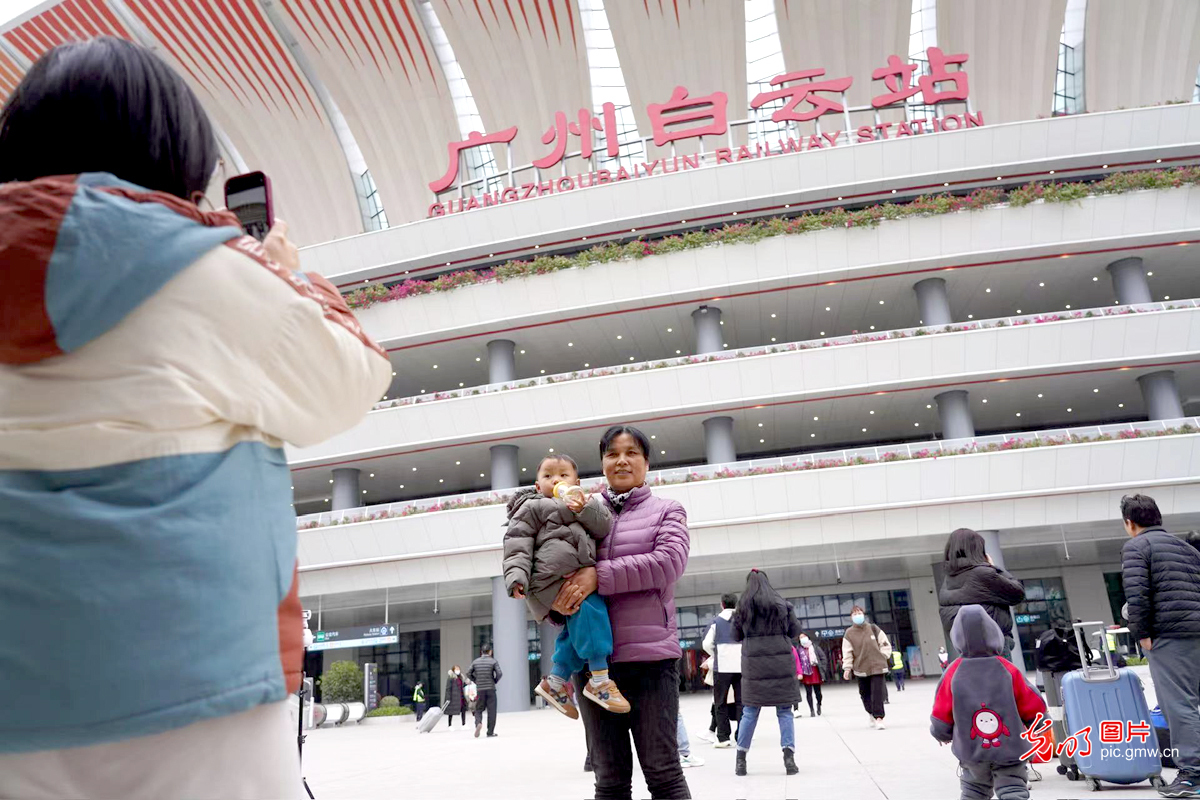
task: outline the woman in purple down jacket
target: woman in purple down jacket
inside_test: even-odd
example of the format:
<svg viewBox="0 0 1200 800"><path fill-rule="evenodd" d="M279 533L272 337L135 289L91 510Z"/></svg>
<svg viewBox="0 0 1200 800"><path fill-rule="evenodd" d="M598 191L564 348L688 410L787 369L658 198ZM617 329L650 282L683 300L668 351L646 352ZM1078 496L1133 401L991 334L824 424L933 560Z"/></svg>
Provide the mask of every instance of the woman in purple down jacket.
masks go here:
<svg viewBox="0 0 1200 800"><path fill-rule="evenodd" d="M650 449L647 437L635 427L614 426L604 433L599 446L608 487L603 494L614 515L610 534L598 545L597 566L580 570L565 583L552 608L565 616L577 611L584 598L597 590L608 603L614 642L609 675L620 686L632 709L630 714L612 714L591 703L580 704L596 781L596 800L628 800L632 796L633 747L652 798L660 799L691 798L677 752L676 731L679 697L678 660L680 656L673 587L686 568L690 546L685 510L678 502L655 496L645 484ZM576 676L577 690L582 691L584 675Z"/></svg>

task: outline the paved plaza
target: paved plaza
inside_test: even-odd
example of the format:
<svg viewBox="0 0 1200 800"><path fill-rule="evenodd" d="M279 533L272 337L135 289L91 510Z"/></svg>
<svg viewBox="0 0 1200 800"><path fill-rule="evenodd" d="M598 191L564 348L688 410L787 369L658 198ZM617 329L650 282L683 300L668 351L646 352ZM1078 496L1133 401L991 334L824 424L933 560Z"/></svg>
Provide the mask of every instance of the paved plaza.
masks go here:
<svg viewBox="0 0 1200 800"><path fill-rule="evenodd" d="M592 798L592 776L581 771L585 753L582 726L550 710L500 715L495 739L474 739L470 715L467 728L440 726L432 735L417 735L414 723L387 717L350 727L312 730L304 752L304 771L318 800L345 798ZM685 770L694 799L703 800L734 798L836 798L840 800L924 800L959 796L953 756L929 737L929 714L936 683L932 680L912 680L902 694L891 688L886 731L870 730L855 688L845 685L827 688L822 717L795 719L799 776L785 777L774 718L762 717L749 758L749 776L740 779L733 775L734 750L715 750L695 737L709 726L708 696L688 695L681 700L694 752L706 760L705 766ZM1071 783L1042 764L1043 781L1031 785L1033 799L1094 797L1082 783ZM1158 797L1147 784L1131 788L1104 785L1103 797L1124 799ZM645 787L635 776L634 797L649 797Z"/></svg>

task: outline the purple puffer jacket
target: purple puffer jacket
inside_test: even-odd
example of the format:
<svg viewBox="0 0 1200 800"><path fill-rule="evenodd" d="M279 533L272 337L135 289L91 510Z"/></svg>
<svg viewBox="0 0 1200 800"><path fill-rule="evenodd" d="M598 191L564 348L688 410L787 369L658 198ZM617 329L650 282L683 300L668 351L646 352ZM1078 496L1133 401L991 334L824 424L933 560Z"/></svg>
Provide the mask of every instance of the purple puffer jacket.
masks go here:
<svg viewBox="0 0 1200 800"><path fill-rule="evenodd" d="M690 553L690 541L685 510L677 501L655 496L648 487L640 487L632 492L619 514L614 514L610 535L598 543L598 591L607 601L614 637L613 662L637 662L676 659L682 654L678 639L673 587L685 570Z"/></svg>

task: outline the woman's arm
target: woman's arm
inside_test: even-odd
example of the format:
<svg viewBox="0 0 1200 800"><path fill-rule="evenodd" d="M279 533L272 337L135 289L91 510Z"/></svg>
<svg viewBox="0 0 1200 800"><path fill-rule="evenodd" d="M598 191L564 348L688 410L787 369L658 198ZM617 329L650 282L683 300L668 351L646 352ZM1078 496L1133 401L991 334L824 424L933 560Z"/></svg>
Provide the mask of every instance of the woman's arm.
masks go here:
<svg viewBox="0 0 1200 800"><path fill-rule="evenodd" d="M988 592L996 598L996 603L1000 605L1016 605L1025 601L1025 594L1023 585L1009 573L999 568L993 567L990 575L985 571L983 577L983 583Z"/></svg>
<svg viewBox="0 0 1200 800"><path fill-rule="evenodd" d="M597 587L600 594L605 596L633 592L664 589L673 585L683 573L686 567L690 551L690 540L686 519L686 512L681 505L675 504L664 515L655 533L653 548L650 552L613 558L599 562L596 567Z"/></svg>

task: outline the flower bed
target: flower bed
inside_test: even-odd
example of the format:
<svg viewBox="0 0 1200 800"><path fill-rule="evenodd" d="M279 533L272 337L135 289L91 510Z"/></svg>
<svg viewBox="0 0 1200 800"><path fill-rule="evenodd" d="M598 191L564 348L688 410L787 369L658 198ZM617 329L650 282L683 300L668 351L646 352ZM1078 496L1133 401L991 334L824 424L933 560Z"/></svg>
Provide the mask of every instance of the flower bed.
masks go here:
<svg viewBox="0 0 1200 800"><path fill-rule="evenodd" d="M907 445L874 449L885 450L876 457L861 454L845 457L826 457L801 462L739 469L727 467L710 474L690 471L683 476L659 477L647 481L647 485L655 487L724 479L808 471L832 468L966 455L1058 446L1062 445L1192 434L1200 432L1200 428L1188 423L1177 427L1152 430L1125 429L1115 433L1080 434L1069 432L1065 435L1041 439L1034 434L1016 434L999 442L975 443L949 450L929 448L913 451ZM323 526L318 520L297 525L300 530L413 516L418 514L507 504L510 494L495 493L469 500L448 500L426 507L409 505L397 510L386 510L349 519L331 521ZM593 479L586 489L596 492L604 486L603 481ZM1036 438L1021 438L1032 435Z"/></svg>
<svg viewBox="0 0 1200 800"><path fill-rule="evenodd" d="M430 279L409 279L391 286L376 283L348 293L345 300L352 309L362 309L381 303L488 282L498 282L568 269L705 247L716 244L754 243L766 238L834 228L873 227L886 220L928 216L984 209L1004 202L1019 207L1040 200L1050 203L1072 202L1089 196L1121 193L1150 189L1167 189L1200 183L1200 167L1186 167L1114 173L1097 182L1035 182L1006 191L995 188L980 188L963 197L947 193L924 195L904 204L883 203L852 211L840 207L788 217L777 217L681 234L651 241L607 242L571 255L540 256L530 260L512 260L491 269L453 272Z"/></svg>

